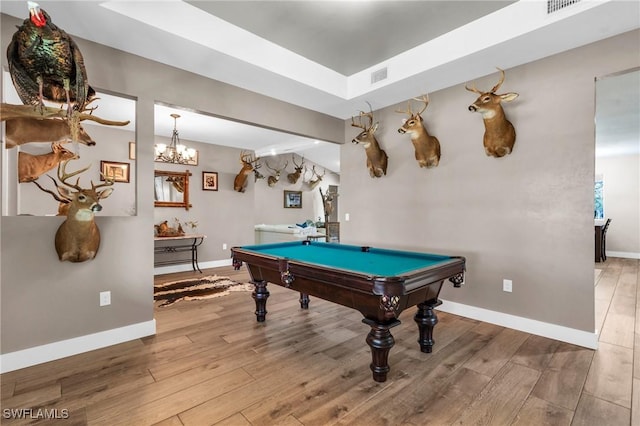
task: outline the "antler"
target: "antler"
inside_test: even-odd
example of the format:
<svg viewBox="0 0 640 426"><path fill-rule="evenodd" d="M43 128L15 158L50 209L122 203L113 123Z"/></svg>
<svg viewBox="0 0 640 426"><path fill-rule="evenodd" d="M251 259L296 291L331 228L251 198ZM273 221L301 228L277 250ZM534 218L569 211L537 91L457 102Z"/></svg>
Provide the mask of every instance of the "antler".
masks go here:
<svg viewBox="0 0 640 426"><path fill-rule="evenodd" d="M268 163L269 162L265 162L266 165L268 169L269 169L275 173L281 173L284 168L285 170L288 165L288 161L286 161L284 166L278 169L271 168Z"/></svg>
<svg viewBox="0 0 640 426"><path fill-rule="evenodd" d="M298 165L295 161L295 155L292 155L292 159L294 166L296 169L301 168L304 166L304 158L302 155L301 159L301 163Z"/></svg>
<svg viewBox="0 0 640 426"><path fill-rule="evenodd" d="M66 167L70 160L67 160L59 163L57 172L58 178L60 182L70 187L79 191L83 189L79 185L79 176L75 184L69 184L66 180L72 177L80 174L88 170L91 166L91 165L79 170L69 173L66 172Z"/></svg>
<svg viewBox="0 0 640 426"><path fill-rule="evenodd" d="M489 93L494 93L500 88L504 81L505 77L505 71L498 67L495 68L500 71L501 75L501 76L497 84L493 87ZM474 84L470 89L466 84L465 87L466 90L480 94L484 93L483 92L477 89Z"/></svg>
<svg viewBox="0 0 640 426"><path fill-rule="evenodd" d="M35 118L39 119L58 118L67 119L67 112L61 109L45 106L41 108L35 108L31 105L15 105L3 103L0 106L0 120L3 121L18 118ZM78 121L89 120L97 122L101 124L115 126L124 126L128 125L130 121L118 121L106 120L90 114L74 111L73 114L77 116ZM91 113L95 108L90 109Z"/></svg>
<svg viewBox="0 0 640 426"><path fill-rule="evenodd" d="M419 102L423 102L424 104L424 106L421 111L416 114L417 115L421 115L426 109L429 103L429 99L428 94L424 94L419 98L411 98Z"/></svg>
<svg viewBox="0 0 640 426"><path fill-rule="evenodd" d="M351 116L352 122L352 126L355 127L362 128L363 130L367 130L371 129L374 120L372 108L370 103L366 102L369 106L370 108L370 112L368 113L363 112L365 111L359 111L359 113L358 120L359 124L356 124L354 120L355 117ZM365 117L369 118L369 124L367 125L362 125L362 118Z"/></svg>
<svg viewBox="0 0 640 426"><path fill-rule="evenodd" d="M318 174L315 170L315 164L312 168L312 174L318 177L318 178L322 178L326 173L326 169L323 170L323 174L321 175Z"/></svg>
<svg viewBox="0 0 640 426"><path fill-rule="evenodd" d="M61 191L61 189L54 178L48 175L47 175L53 182L59 194L57 194L50 190L43 187L35 180L32 181L39 189L53 196L55 200L61 203L68 204L73 200L65 196Z"/></svg>
<svg viewBox="0 0 640 426"><path fill-rule="evenodd" d="M429 101L428 94L424 94L419 99L418 97L412 98L413 100L424 103L424 106L419 112L415 113L412 111L411 104L411 100L407 101L407 106L408 104L407 110L396 110L395 112L399 113L403 113L409 115L409 117L420 115L425 111L429 103Z"/></svg>

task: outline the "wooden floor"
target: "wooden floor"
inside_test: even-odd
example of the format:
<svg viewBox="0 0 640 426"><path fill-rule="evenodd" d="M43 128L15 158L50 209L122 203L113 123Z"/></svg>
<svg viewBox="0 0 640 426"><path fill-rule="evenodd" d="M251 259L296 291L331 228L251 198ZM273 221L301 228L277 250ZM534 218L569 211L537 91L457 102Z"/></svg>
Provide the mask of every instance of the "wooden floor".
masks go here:
<svg viewBox="0 0 640 426"><path fill-rule="evenodd" d="M602 330L598 352L441 312L435 332L436 344L432 355L419 352L413 308L401 314L402 324L392 330L396 343L390 354L391 371L386 383L373 382L369 368L370 353L364 339L370 328L362 323L360 313L313 298L308 312L299 309L296 293L271 284L267 321L258 325L250 293L235 293L207 301L180 302L170 307L156 309L157 335L1 375L2 424L28 424L35 421L7 419L9 409L46 409L64 419L39 423L69 425L159 424L164 425L445 425L619 425L640 424L640 339L638 323L639 260L609 258L605 263L594 264L597 326ZM229 267L203 271L243 281L249 279L245 271L235 272ZM185 273L155 277L156 281L180 278L194 275Z"/></svg>

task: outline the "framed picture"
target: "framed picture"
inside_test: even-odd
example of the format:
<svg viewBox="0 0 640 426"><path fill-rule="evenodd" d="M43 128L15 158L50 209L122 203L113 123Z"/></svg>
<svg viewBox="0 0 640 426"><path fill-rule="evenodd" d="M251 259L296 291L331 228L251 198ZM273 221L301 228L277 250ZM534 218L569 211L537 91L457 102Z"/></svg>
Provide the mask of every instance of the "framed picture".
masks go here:
<svg viewBox="0 0 640 426"><path fill-rule="evenodd" d="M129 142L129 159L131 160L135 160L136 158L136 146L135 142Z"/></svg>
<svg viewBox="0 0 640 426"><path fill-rule="evenodd" d="M116 182L130 183L130 163L108 161L100 161L101 180L104 181L106 177L112 179Z"/></svg>
<svg viewBox="0 0 640 426"><path fill-rule="evenodd" d="M218 172L208 172L202 171L202 186L203 190L218 191Z"/></svg>
<svg viewBox="0 0 640 426"><path fill-rule="evenodd" d="M284 190L284 208L302 208L302 191L294 191Z"/></svg>

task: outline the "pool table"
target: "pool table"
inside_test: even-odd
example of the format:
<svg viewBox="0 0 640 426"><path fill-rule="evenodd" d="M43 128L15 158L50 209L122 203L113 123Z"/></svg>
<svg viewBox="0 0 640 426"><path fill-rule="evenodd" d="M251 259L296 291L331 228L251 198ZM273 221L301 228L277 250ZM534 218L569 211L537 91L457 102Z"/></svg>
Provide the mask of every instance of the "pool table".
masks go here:
<svg viewBox="0 0 640 426"><path fill-rule="evenodd" d="M388 355L395 342L389 329L400 324L398 317L403 310L418 305L414 320L418 324L419 337L418 342L422 352L430 353L434 344L433 330L438 321L434 308L442 302L438 299L444 280L448 279L457 288L464 282L465 258L460 256L451 256L312 241L304 241L252 245L232 248L233 265L237 270L245 262L255 288L251 296L255 299L257 322L266 321L266 304L269 294L267 287L268 282L283 286L300 293L301 308L308 309L310 295L358 310L364 317L363 322L372 327L365 341L371 347L372 361L370 365L375 382L385 382L389 368Z"/></svg>

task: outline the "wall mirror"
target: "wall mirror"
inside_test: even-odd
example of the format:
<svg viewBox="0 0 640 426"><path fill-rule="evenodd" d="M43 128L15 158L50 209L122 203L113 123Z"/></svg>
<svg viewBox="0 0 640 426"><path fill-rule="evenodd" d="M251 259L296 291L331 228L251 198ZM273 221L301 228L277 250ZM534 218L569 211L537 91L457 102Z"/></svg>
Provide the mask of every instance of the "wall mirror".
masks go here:
<svg viewBox="0 0 640 426"><path fill-rule="evenodd" d="M57 179L57 163L70 152L80 156L68 162L67 172L73 172L89 166L88 170L68 181L75 183L78 177L80 187L91 187L91 181L97 185L101 183L101 163L118 164L126 168L130 179L116 181L113 186L113 193L101 202L102 209L97 216L136 216L137 205L136 192L136 162L129 150L130 142L136 141L136 99L96 88L96 100L90 105L98 107L94 114L102 119L121 123L130 122L126 125L105 125L89 119L80 122L84 133L79 136L80 142L72 142L62 126L50 123L42 129L38 126L30 128L28 142L23 136L27 132L14 121L10 126L8 120L4 122L5 129L1 151L2 163L0 170L2 186L2 216L53 216L57 214L59 202L51 195L39 189L37 185L31 182L32 174L26 181L21 174L21 170L37 170L37 184L47 190L56 192L56 187L50 177ZM8 72L2 71L2 102L13 105L22 105L21 101L16 92ZM63 152L52 147L51 136L61 137ZM46 102L47 106L60 107L60 105Z"/></svg>
<svg viewBox="0 0 640 426"><path fill-rule="evenodd" d="M189 202L189 176L192 174L188 171L184 172L164 171L156 170L154 174L154 203L155 207L178 207L188 209L192 206Z"/></svg>

